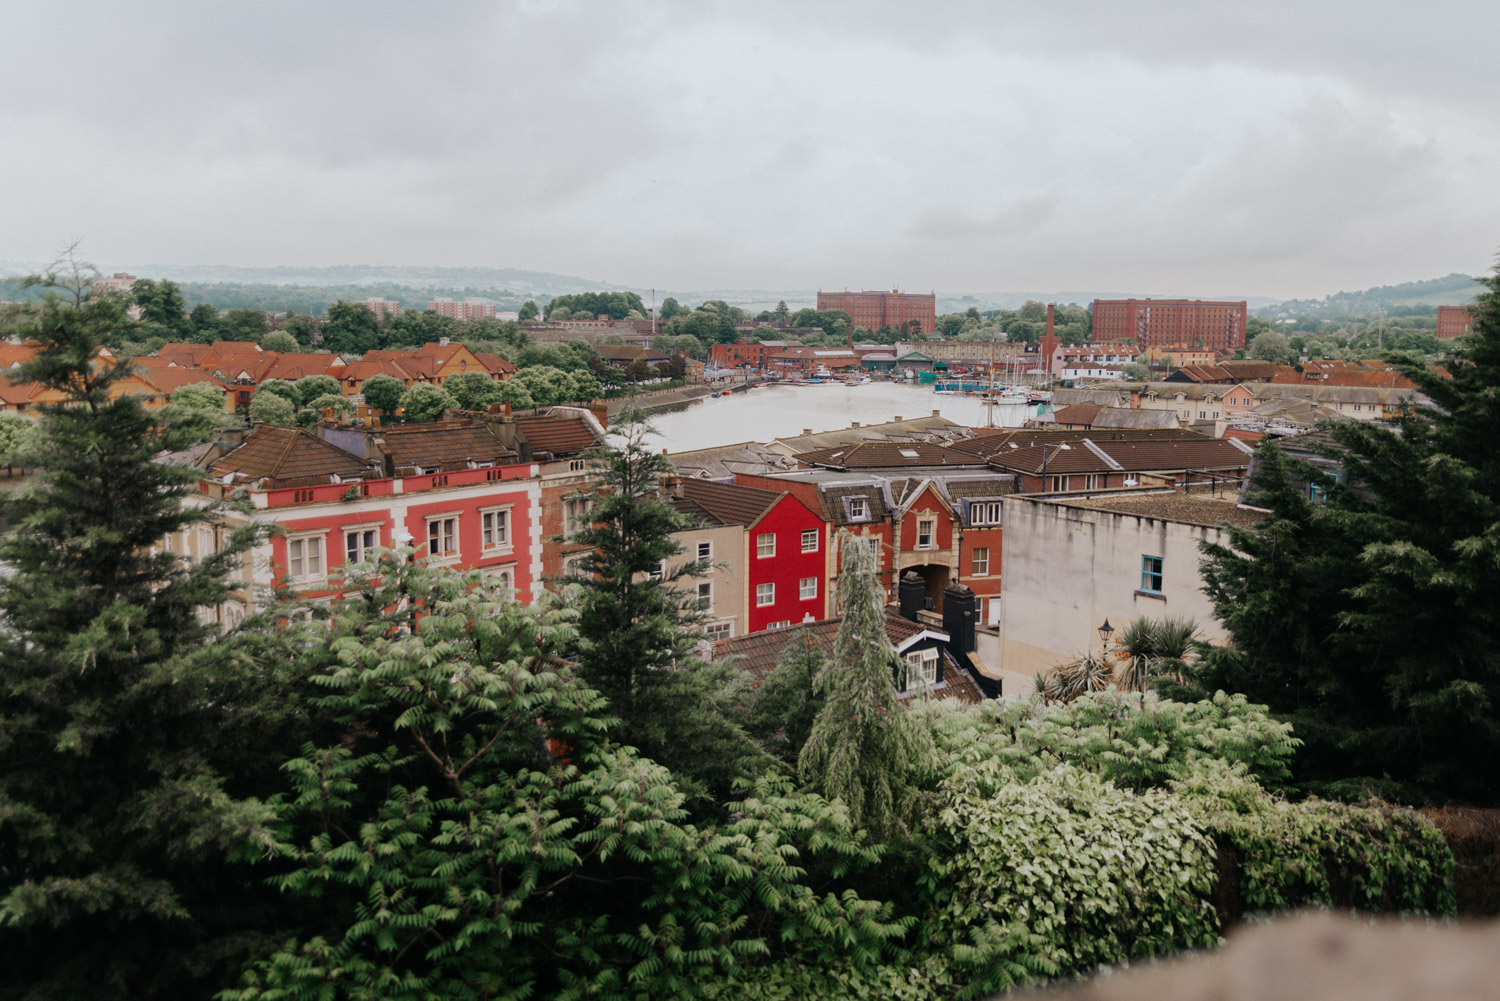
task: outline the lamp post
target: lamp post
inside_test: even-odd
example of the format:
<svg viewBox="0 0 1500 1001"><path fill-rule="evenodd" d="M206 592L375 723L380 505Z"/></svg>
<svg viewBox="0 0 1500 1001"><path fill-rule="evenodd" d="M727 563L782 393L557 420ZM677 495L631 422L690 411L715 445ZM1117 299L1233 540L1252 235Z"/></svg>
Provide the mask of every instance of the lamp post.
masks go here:
<svg viewBox="0 0 1500 1001"><path fill-rule="evenodd" d="M1103 623L1097 630L1101 638L1103 651L1107 656L1110 638L1115 630L1110 624L1107 616Z"/></svg>

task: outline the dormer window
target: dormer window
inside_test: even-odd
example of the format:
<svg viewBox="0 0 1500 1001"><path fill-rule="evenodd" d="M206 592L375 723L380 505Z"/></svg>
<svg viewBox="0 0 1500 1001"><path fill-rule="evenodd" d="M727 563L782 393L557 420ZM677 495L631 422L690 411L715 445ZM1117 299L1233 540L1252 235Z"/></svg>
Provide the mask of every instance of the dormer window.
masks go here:
<svg viewBox="0 0 1500 1001"><path fill-rule="evenodd" d="M862 497L850 497L845 499L849 521L860 521L869 519L869 510L867 498Z"/></svg>
<svg viewBox="0 0 1500 1001"><path fill-rule="evenodd" d="M904 690L912 690L937 684L939 652L935 646L918 651L909 652L905 655L906 673Z"/></svg>

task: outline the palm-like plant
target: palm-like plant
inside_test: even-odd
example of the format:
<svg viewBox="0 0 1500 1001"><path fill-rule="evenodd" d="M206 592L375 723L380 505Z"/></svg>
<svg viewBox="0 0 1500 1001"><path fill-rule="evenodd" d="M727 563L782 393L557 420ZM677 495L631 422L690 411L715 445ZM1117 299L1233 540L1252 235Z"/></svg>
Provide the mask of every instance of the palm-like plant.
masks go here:
<svg viewBox="0 0 1500 1001"><path fill-rule="evenodd" d="M1188 657L1194 650L1197 624L1188 618L1166 617L1155 619L1142 617L1133 620L1120 630L1117 642L1117 682L1122 690L1145 691L1152 678L1165 675L1182 676Z"/></svg>
<svg viewBox="0 0 1500 1001"><path fill-rule="evenodd" d="M1047 703L1067 703L1088 692L1102 691L1116 682L1114 664L1107 654L1088 651L1039 675L1035 681L1037 691Z"/></svg>

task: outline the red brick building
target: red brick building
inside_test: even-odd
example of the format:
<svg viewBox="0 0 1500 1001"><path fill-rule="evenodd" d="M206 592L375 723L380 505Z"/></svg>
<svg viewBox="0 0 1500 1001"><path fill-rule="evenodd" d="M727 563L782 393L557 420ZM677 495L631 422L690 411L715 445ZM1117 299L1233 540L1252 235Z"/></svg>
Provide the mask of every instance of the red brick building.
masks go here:
<svg viewBox="0 0 1500 1001"><path fill-rule="evenodd" d="M1439 306L1437 314L1436 335L1439 339L1449 339L1472 334L1475 315L1472 307L1462 306Z"/></svg>
<svg viewBox="0 0 1500 1001"><path fill-rule="evenodd" d="M853 325L873 331L888 327L902 330L909 334L932 334L935 330L935 293L919 294L867 290L859 292L819 292L817 298L817 310L841 310L849 313Z"/></svg>
<svg viewBox="0 0 1500 1001"><path fill-rule="evenodd" d="M479 317L496 318L497 308L493 303L479 303L468 301L459 302L447 297L439 297L427 303L426 310L443 316L465 321Z"/></svg>
<svg viewBox="0 0 1500 1001"><path fill-rule="evenodd" d="M1092 337L1095 342L1131 339L1142 350L1158 347L1188 347L1232 351L1245 346L1247 302L1170 299L1132 298L1119 300L1093 300Z"/></svg>

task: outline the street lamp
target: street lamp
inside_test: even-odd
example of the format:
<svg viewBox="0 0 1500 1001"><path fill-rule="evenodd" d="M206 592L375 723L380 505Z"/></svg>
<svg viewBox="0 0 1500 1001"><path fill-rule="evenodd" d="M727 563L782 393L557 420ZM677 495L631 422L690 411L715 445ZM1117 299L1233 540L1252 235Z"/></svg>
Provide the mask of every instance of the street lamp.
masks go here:
<svg viewBox="0 0 1500 1001"><path fill-rule="evenodd" d="M1101 638L1103 646L1104 652L1108 652L1109 641L1115 629L1110 624L1108 619L1106 618L1101 626L1097 630Z"/></svg>

